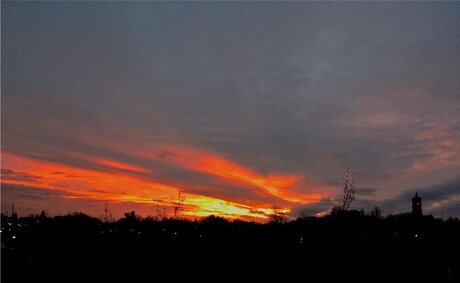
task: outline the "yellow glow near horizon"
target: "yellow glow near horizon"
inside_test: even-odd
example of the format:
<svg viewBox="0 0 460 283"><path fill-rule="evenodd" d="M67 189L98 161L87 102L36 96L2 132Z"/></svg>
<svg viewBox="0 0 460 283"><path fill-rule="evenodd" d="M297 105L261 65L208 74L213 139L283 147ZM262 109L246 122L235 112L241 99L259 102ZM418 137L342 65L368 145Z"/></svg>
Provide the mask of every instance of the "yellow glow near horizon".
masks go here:
<svg viewBox="0 0 460 283"><path fill-rule="evenodd" d="M44 161L33 160L10 154L3 154L3 161L11 170L32 176L31 178L3 178L1 183L30 186L50 190L57 190L69 194L61 196L65 199L86 199L106 201L121 203L137 203L152 206L152 213L154 213L154 206L159 205L171 208L177 196L177 192L182 187L171 184L156 182L123 172L109 172L78 168L73 166ZM183 216L191 218L212 215L221 216L232 219L240 218L264 221L273 211L270 204L261 204L256 207L214 197L200 195L184 192L185 199ZM124 169L140 171L140 168L119 162L99 160L98 164ZM280 212L288 213L290 209L286 208Z"/></svg>

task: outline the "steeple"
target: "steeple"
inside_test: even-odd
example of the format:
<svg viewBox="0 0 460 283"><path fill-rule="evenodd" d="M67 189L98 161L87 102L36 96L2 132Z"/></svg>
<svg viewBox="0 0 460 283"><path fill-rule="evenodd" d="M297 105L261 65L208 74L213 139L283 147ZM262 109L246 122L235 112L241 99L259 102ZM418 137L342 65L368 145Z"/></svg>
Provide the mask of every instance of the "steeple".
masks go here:
<svg viewBox="0 0 460 283"><path fill-rule="evenodd" d="M418 192L416 190L416 193L414 197L412 199L412 215L415 216L422 216L422 199L418 196Z"/></svg>

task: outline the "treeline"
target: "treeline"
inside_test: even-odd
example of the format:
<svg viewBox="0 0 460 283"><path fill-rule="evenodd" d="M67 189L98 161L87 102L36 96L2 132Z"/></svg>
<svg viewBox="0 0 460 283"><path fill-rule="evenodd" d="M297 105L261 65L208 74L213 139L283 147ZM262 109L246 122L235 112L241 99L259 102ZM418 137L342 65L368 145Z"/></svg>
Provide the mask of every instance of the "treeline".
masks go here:
<svg viewBox="0 0 460 283"><path fill-rule="evenodd" d="M409 214L404 214L382 217L379 213L350 210L334 209L329 215L319 218L306 216L290 221L278 221L276 217L266 224L236 220L230 221L221 217L211 216L194 221L170 218L138 217L135 212L126 213L124 217L116 221L105 221L80 213L49 217L45 213L21 218L2 215L2 282L24 282L30 280L57 282L77 280L90 281L128 281L171 282L200 280L214 282L243 281L333 282L459 282L460 222L456 219L441 220L428 216L416 217Z"/></svg>

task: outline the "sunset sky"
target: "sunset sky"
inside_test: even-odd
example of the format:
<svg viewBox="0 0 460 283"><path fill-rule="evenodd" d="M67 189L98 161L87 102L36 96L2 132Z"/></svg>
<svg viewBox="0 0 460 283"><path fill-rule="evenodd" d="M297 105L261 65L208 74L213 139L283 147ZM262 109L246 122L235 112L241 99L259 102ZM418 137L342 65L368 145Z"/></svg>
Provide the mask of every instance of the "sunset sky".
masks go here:
<svg viewBox="0 0 460 283"><path fill-rule="evenodd" d="M191 218L213 214L231 218L264 221L275 204L294 218L300 205L306 205L310 215L322 215L342 202L342 173L351 165L356 175L357 197L350 207L369 210L377 205L387 214L411 211L411 197L417 192L423 199L424 214L460 217L460 2L181 2L1 2L1 72L2 76L1 119L2 212L11 212L12 202L20 216L47 210L52 215L80 211L100 217L107 202L116 219L132 209L142 216L155 215L157 204L170 212L178 190L183 190L185 199L184 216Z"/></svg>

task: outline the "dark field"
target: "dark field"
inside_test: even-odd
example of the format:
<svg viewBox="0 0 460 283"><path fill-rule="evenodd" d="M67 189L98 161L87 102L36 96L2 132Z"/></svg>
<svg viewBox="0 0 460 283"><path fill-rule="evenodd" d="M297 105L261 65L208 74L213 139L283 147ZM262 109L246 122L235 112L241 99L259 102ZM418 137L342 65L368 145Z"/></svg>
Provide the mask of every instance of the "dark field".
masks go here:
<svg viewBox="0 0 460 283"><path fill-rule="evenodd" d="M170 220L156 221L152 219L125 218L113 223L104 223L97 219L80 214L50 218L46 217L20 218L2 217L2 282L107 282L114 281L137 282L215 282L230 281L329 282L460 282L460 223L456 220L443 221L427 217L415 217L404 215L381 218L365 215L356 211L338 213L324 218L307 218L285 223L258 224L239 221L231 222L212 216L197 222Z"/></svg>

